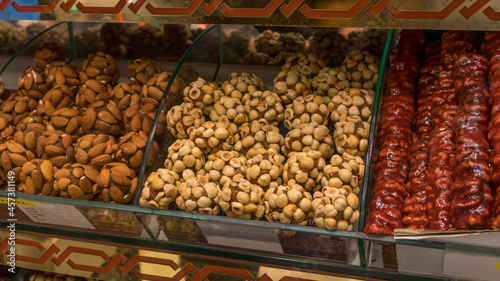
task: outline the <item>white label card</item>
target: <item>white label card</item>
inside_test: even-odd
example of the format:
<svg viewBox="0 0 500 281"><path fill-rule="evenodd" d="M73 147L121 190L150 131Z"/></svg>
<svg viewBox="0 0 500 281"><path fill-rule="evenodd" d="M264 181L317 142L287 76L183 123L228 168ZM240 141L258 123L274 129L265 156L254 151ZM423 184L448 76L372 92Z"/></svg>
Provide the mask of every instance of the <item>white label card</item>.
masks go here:
<svg viewBox="0 0 500 281"><path fill-rule="evenodd" d="M276 233L273 229L261 228L256 229L255 227L249 226L235 225L210 222L197 221L198 225L205 237L208 243L217 245L241 248L271 252L284 253Z"/></svg>
<svg viewBox="0 0 500 281"><path fill-rule="evenodd" d="M40 202L35 201L33 206L26 206L20 205L18 206L29 218L35 222L56 225L60 225L81 228L92 229L96 229L75 206Z"/></svg>

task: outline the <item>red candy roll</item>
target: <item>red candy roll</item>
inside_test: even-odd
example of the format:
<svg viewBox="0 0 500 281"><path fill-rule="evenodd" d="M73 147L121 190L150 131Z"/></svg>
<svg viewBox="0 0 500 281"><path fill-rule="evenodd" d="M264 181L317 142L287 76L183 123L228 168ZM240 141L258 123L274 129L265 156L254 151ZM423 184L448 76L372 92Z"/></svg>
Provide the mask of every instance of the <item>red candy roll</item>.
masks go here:
<svg viewBox="0 0 500 281"><path fill-rule="evenodd" d="M404 30L400 33L398 43L393 53L388 73L387 90L384 96L384 103L381 129L378 134L379 154L374 158L375 166L375 183L371 205L371 211L366 221L364 231L368 233L376 233L389 235L393 233L394 229L402 227L403 207L404 202L408 195L405 186L409 171L410 151L413 133L411 129L414 117L415 105L415 89L417 85L416 79L419 72L420 62L418 56L425 43L424 32L412 30Z"/></svg>

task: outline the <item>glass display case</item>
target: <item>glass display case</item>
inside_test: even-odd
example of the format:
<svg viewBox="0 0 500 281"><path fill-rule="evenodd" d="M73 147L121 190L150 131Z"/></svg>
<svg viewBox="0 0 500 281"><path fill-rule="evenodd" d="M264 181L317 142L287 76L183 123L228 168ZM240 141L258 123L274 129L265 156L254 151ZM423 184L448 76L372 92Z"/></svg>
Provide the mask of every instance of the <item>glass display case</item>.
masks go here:
<svg viewBox="0 0 500 281"><path fill-rule="evenodd" d="M102 50L112 55L121 74L116 83L129 81L126 76L128 64L135 59L147 57L154 60L171 75L155 103L157 107L170 109L181 103L182 89L200 77L210 82L217 81L222 85L233 73L250 72L261 78L267 89L273 89L273 81L286 59L286 51L262 47L273 39L273 32L265 35L266 28L280 33L297 32L300 36L290 39L304 51L312 45L310 37L323 26L341 27L336 32L343 35L344 42L333 43L334 55L325 54L325 58L337 58L339 62L330 62L332 67L342 63L341 57L353 49L366 47L365 40L378 40L371 52L380 59L377 83L373 87L373 102L366 152L363 157L365 167L362 184L359 188L359 220L344 228L349 230L319 228L311 223L303 225L236 218L225 216L184 212L171 208L167 210L140 206L140 198L149 175L163 167L169 148L177 139L160 122L162 111L154 109L148 116L151 120L143 157L132 178L137 187L130 192L134 198L129 204L110 204L105 199L87 200L44 196L15 192L15 208L9 209L12 196L8 191L0 191L0 207L5 205L5 211L0 211L0 263L9 265L9 237L16 239L15 266L105 280L161 280L166 279L223 280L328 280L332 276L397 280L494 280L500 267L499 233L495 231L471 231L432 233L397 233L391 236L364 233L363 228L368 215L374 178L372 158L377 152L376 135L380 126L387 69L400 31L386 28L460 29L495 30L495 3L479 1L470 5L464 1L407 3L347 1L330 4L325 1L257 1L248 7L237 1L191 1L186 8L181 2L139 1L129 3L121 1L106 1L107 7L97 1L41 1L36 5L21 1L5 1L0 4L0 10L11 9L0 13L0 19L21 20L23 14L37 12L43 20L30 23L7 21L0 28L7 43L0 51L2 68L0 73L6 89L16 89L25 66L32 65L36 49L44 43L58 41L66 61L80 68L89 54ZM359 36L361 26L382 28ZM278 127L283 137L288 132L282 121ZM327 126L333 131L334 123Z"/></svg>

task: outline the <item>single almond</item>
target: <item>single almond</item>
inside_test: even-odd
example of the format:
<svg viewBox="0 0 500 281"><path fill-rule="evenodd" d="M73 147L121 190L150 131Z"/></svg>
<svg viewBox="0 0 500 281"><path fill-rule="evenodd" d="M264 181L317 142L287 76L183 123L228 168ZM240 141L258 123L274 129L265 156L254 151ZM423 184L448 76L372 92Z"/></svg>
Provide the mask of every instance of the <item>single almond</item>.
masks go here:
<svg viewBox="0 0 500 281"><path fill-rule="evenodd" d="M27 178L24 186L25 190L26 193L31 194L35 194L36 192L35 185L34 187L33 180L31 178Z"/></svg>
<svg viewBox="0 0 500 281"><path fill-rule="evenodd" d="M84 168L84 172L85 176L89 178L92 182L97 182L98 179L100 175L98 170L97 170L93 167L89 165L84 165L83 168Z"/></svg>
<svg viewBox="0 0 500 281"><path fill-rule="evenodd" d="M131 141L140 149L141 149L145 147L147 143L147 139L148 138L144 139L139 135L135 134L133 136L132 134Z"/></svg>
<svg viewBox="0 0 500 281"><path fill-rule="evenodd" d="M45 153L50 157L60 156L65 154L66 151L61 147L59 146L53 145L49 145L44 148Z"/></svg>
<svg viewBox="0 0 500 281"><path fill-rule="evenodd" d="M88 178L86 177L82 177L79 179L79 183L78 185L82 190L84 193L88 193L87 194L92 192L92 184Z"/></svg>
<svg viewBox="0 0 500 281"><path fill-rule="evenodd" d="M135 154L137 150L137 147L134 143L128 142L121 145L120 146L120 150L127 155L131 155Z"/></svg>
<svg viewBox="0 0 500 281"><path fill-rule="evenodd" d="M109 190L110 196L115 202L120 203L123 201L124 197L124 195L121 189L114 185L112 185Z"/></svg>
<svg viewBox="0 0 500 281"><path fill-rule="evenodd" d="M89 156L88 155L84 150L79 147L77 147L75 153L75 160L79 163L83 164L87 164L89 160Z"/></svg>
<svg viewBox="0 0 500 281"><path fill-rule="evenodd" d="M130 130L133 131L137 132L137 131L141 130L142 125L141 118L139 115L134 115L130 121Z"/></svg>
<svg viewBox="0 0 500 281"><path fill-rule="evenodd" d="M41 173L36 170L33 170L30 176L33 181L34 186L36 190L41 190L44 182L43 178L41 174Z"/></svg>
<svg viewBox="0 0 500 281"><path fill-rule="evenodd" d="M113 124L117 123L117 120L110 112L106 111L100 111L98 114L98 118L103 121L109 124Z"/></svg>
<svg viewBox="0 0 500 281"><path fill-rule="evenodd" d="M72 197L70 198L77 199L81 199L81 200L85 198L85 194L79 186L72 184L68 186L68 194Z"/></svg>
<svg viewBox="0 0 500 281"><path fill-rule="evenodd" d="M87 132L90 132L93 127L95 123L97 118L97 114L93 108L89 108L84 114L82 120L82 125L83 129Z"/></svg>
<svg viewBox="0 0 500 281"><path fill-rule="evenodd" d="M111 156L107 154L103 154L103 155L98 156L92 159L91 162L93 164L101 167L108 163L109 163L113 160Z"/></svg>
<svg viewBox="0 0 500 281"><path fill-rule="evenodd" d="M121 185L122 186L126 186L130 185L131 182L129 178L120 172L115 170L116 171L111 171L111 178L115 184Z"/></svg>
<svg viewBox="0 0 500 281"><path fill-rule="evenodd" d="M70 174L70 172L66 169L61 169L57 170L54 174L54 178L57 180L60 180L64 178L69 178Z"/></svg>
<svg viewBox="0 0 500 281"><path fill-rule="evenodd" d="M66 84L66 78L65 76L61 70L57 70L55 75L56 85L62 85Z"/></svg>
<svg viewBox="0 0 500 281"><path fill-rule="evenodd" d="M67 118L60 116L53 116L51 119L52 124L57 127L64 127L68 124L69 120Z"/></svg>
<svg viewBox="0 0 500 281"><path fill-rule="evenodd" d="M13 153L11 153L8 155L10 160L11 160L13 165L17 167L22 167L28 160L23 156L19 154ZM9 170L11 170L10 168Z"/></svg>
<svg viewBox="0 0 500 281"><path fill-rule="evenodd" d="M66 190L69 185L71 184L71 180L68 178L62 178L58 180L54 183L54 188L59 191L61 191Z"/></svg>
<svg viewBox="0 0 500 281"><path fill-rule="evenodd" d="M26 152L26 150L23 146L18 143L14 141L8 141L6 144L8 150L13 153L22 154Z"/></svg>
<svg viewBox="0 0 500 281"><path fill-rule="evenodd" d="M110 170L106 168L103 168L100 173L100 174L99 178L101 183L103 187L108 187L110 182Z"/></svg>
<svg viewBox="0 0 500 281"><path fill-rule="evenodd" d="M142 150L138 150L131 158L130 156L129 163L130 167L135 168L137 168L141 166L143 159L143 154Z"/></svg>
<svg viewBox="0 0 500 281"><path fill-rule="evenodd" d="M63 109L60 113L60 115L64 117L71 118L76 116L80 114L80 111L78 109L74 108L65 108L67 109Z"/></svg>
<svg viewBox="0 0 500 281"><path fill-rule="evenodd" d="M46 196L57 196L55 195L59 192L54 192L54 185L52 181L48 181L43 184L42 189L41 195Z"/></svg>
<svg viewBox="0 0 500 281"><path fill-rule="evenodd" d="M40 165L40 170L43 177L44 177L46 181L52 181L53 179L54 171L53 166L51 162L47 160L43 160L41 164Z"/></svg>
<svg viewBox="0 0 500 281"><path fill-rule="evenodd" d="M101 143L94 146L89 150L88 155L91 158L98 157L96 156L102 155L106 148L106 143Z"/></svg>
<svg viewBox="0 0 500 281"><path fill-rule="evenodd" d="M60 168L65 165L68 161L66 157L67 156L57 156L49 159L49 160L53 165L54 166Z"/></svg>
<svg viewBox="0 0 500 281"><path fill-rule="evenodd" d="M31 151L34 151L36 147L36 137L34 132L30 132L24 136L24 144L27 149Z"/></svg>
<svg viewBox="0 0 500 281"><path fill-rule="evenodd" d="M85 82L85 85L91 89L93 91L97 93L100 93L104 91L105 89L103 85L97 81L92 79L90 79Z"/></svg>
<svg viewBox="0 0 500 281"><path fill-rule="evenodd" d="M155 87L149 87L148 90L148 96L156 100L160 100L162 98L163 94L163 92L159 89Z"/></svg>

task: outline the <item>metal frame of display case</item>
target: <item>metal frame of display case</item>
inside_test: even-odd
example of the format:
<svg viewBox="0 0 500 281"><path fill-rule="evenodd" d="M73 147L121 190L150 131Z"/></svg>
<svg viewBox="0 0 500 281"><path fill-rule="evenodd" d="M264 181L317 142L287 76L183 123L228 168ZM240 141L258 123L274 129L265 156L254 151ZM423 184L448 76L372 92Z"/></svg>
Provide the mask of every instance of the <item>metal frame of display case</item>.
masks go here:
<svg viewBox="0 0 500 281"><path fill-rule="evenodd" d="M18 194L18 204L26 211L18 213L16 228L18 266L103 279L124 279L178 280L189 275L188 280L201 280L210 274L231 274L253 280L326 280L328 275L344 274L375 278L407 280L446 279L474 279L474 275L461 271L459 260L469 258L493 270L500 271L500 248L490 246L500 240L500 232L475 233L466 236L399 237L364 234L362 230L367 202L368 180L363 189L359 231L330 231L318 228L186 213L129 206ZM463 0L444 2L433 1L398 3L394 1L342 1L330 7L325 1L284 1L280 0L254 1L251 7L244 6L243 1L193 0L185 4L169 1L139 0L133 3L122 1L106 1L111 7L87 7L84 2L49 0L38 6L24 6L21 1L4 0L0 4L0 20L4 10L10 6L16 10L4 19L21 19L24 12L39 12L42 18L60 21L81 21L189 23L214 23L315 26L343 26L358 27L498 30L495 10L500 10L500 4L479 0L469 4ZM36 222L24 214L31 212L34 217L38 208L54 212L67 212L68 218L87 226L85 230L74 225L59 225L48 217L46 223ZM9 228L9 219L0 213L0 263L7 263ZM388 38L381 68L382 71L397 36L393 35ZM152 276L152 269L162 270L159 265L171 267L166 275ZM376 95L384 91L381 74ZM370 135L374 135L377 118L373 118ZM6 200L7 192L0 192L0 204ZM367 159L371 159L373 145L369 144ZM340 257L336 256L338 249L346 253ZM380 105L375 98L374 113ZM367 169L365 179L369 178L370 169ZM251 273L236 270L242 268ZM142 175L146 172L143 164ZM313 275L303 275L305 271ZM147 267L152 263L158 266Z"/></svg>

